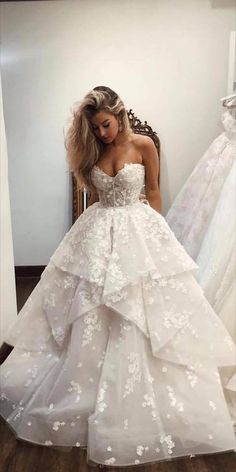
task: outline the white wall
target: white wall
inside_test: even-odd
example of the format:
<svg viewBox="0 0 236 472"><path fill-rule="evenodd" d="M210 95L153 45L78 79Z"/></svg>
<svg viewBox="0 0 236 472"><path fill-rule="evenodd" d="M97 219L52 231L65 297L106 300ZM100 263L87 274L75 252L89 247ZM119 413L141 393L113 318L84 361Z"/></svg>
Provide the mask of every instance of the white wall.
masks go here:
<svg viewBox="0 0 236 472"><path fill-rule="evenodd" d="M162 144L161 165L161 190L163 201L163 214L165 214L178 191L209 144L221 132L220 119L221 111L220 98L227 93L227 70L229 34L235 27L235 1L205 0L85 0L68 1L21 2L7 2L1 4L1 59L4 107L8 142L11 205L12 208L15 265L45 264L71 224L71 205L70 178L67 168L63 139L63 129L70 114L70 107L96 85L107 85L116 90L124 101L127 109L131 107L142 120L146 120L158 133Z"/></svg>
<svg viewBox="0 0 236 472"><path fill-rule="evenodd" d="M5 131L5 125L3 111L2 94L1 73L0 76L0 121L1 125L0 130L0 202L0 276L0 347L2 344L9 327L12 323L16 321L17 315L17 306L16 291L14 267L14 259L13 248L12 229L11 214L9 192L8 169L8 164L7 145Z"/></svg>

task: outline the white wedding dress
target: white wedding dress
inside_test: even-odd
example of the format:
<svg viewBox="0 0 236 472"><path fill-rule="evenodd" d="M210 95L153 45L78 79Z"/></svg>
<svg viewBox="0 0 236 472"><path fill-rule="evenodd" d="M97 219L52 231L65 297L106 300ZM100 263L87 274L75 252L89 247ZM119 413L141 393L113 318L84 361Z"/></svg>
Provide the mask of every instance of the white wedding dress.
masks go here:
<svg viewBox="0 0 236 472"><path fill-rule="evenodd" d="M221 319L232 337L236 341L236 215L236 120L228 109L222 115L222 123L225 131L215 140L201 159L177 196L166 217L168 223L178 239L196 262L199 267L195 277L203 289L205 296ZM225 394L229 410L236 426L236 373L235 368L225 368L220 370L222 382L225 386Z"/></svg>
<svg viewBox="0 0 236 472"><path fill-rule="evenodd" d="M166 220L172 230L179 241L191 257L196 260L202 243L214 212L220 194L226 179L236 158L236 120L227 109L222 115L222 122L224 130L213 142L199 161L181 189L166 215Z"/></svg>
<svg viewBox="0 0 236 472"><path fill-rule="evenodd" d="M92 178L100 199L84 211L69 230L52 256L39 281L4 340L15 347L1 367L1 413L17 436L24 440L49 447L87 447L87 462L117 466L140 465L177 457L235 450L235 437L231 419L225 400L218 369L224 366L233 367L236 362L236 350L233 340L205 297L194 276L198 267L176 238L162 215L139 199L145 176L145 166L137 163L126 163L113 178L96 166L92 168Z"/></svg>
<svg viewBox="0 0 236 472"><path fill-rule="evenodd" d="M196 261L199 266L199 270L195 276L197 280L203 289L206 297L211 304L216 313L219 315L225 326L236 343L236 160L235 160L223 187L214 213L207 231ZM236 425L236 368L224 368L221 373L226 389L225 393L230 411Z"/></svg>

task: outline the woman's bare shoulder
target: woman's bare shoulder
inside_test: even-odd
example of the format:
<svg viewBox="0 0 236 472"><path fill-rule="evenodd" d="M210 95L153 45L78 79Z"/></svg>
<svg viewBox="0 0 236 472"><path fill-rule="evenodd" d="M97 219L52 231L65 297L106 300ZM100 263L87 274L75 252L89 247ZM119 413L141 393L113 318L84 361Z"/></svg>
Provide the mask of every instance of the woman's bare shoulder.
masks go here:
<svg viewBox="0 0 236 472"><path fill-rule="evenodd" d="M132 139L133 143L136 148L141 150L147 146L151 146L153 145L153 141L152 138L146 135L138 134L133 134Z"/></svg>
<svg viewBox="0 0 236 472"><path fill-rule="evenodd" d="M152 138L149 137L144 134L139 134L133 133L132 138L133 143L137 145L141 145L141 146L146 144L151 143L153 142Z"/></svg>

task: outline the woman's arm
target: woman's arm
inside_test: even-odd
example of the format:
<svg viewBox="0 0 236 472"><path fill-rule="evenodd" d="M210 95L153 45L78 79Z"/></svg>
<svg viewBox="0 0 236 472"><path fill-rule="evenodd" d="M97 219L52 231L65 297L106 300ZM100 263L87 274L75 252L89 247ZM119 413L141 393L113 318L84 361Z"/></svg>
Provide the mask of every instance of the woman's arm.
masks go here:
<svg viewBox="0 0 236 472"><path fill-rule="evenodd" d="M155 145L153 141L150 137L146 136L142 138L141 150L143 158L143 163L145 167L145 182L146 198L151 206L158 212L161 213L161 197L158 185L159 167L159 158L157 150Z"/></svg>

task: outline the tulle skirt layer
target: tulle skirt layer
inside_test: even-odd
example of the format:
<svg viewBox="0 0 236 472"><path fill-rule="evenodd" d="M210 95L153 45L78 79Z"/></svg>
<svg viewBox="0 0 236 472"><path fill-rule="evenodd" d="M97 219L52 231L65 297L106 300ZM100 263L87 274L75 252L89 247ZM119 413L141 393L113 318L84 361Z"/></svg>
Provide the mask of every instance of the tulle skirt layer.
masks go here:
<svg viewBox="0 0 236 472"><path fill-rule="evenodd" d="M218 369L224 367L230 368L236 364L235 343L205 298L193 275L198 267L178 242L163 217L149 206L142 203L116 208L103 208L96 202L79 217L52 256L38 283L7 334L5 341L13 345L14 349L1 367L1 413L18 437L30 442L55 447L87 447L88 461L115 466L137 465L186 455L211 453L235 449L235 439L230 415L226 404Z"/></svg>

